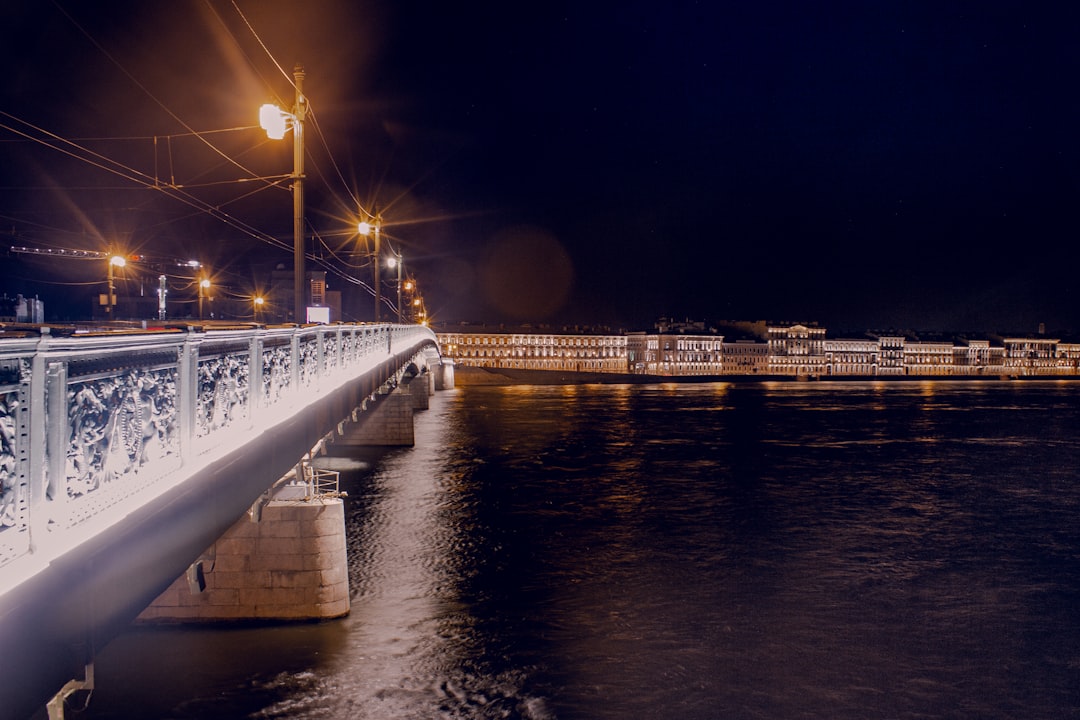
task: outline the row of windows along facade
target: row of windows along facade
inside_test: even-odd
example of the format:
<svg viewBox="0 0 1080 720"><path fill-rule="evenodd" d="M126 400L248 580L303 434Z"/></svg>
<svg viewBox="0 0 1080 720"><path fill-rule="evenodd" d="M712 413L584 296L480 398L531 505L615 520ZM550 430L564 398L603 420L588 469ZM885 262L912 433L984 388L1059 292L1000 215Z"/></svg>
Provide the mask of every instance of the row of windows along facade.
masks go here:
<svg viewBox="0 0 1080 720"><path fill-rule="evenodd" d="M727 341L720 335L627 333L616 335L595 335L489 332L442 332L437 334L444 355L463 365L491 368L677 376L745 375L811 377L850 376L1012 376L1031 375L1063 376L1080 374L1080 344L1047 337L1008 337L993 341L984 339L945 341L926 341L898 335L869 335L864 338L827 338L825 328L800 325L767 327L766 340Z"/></svg>

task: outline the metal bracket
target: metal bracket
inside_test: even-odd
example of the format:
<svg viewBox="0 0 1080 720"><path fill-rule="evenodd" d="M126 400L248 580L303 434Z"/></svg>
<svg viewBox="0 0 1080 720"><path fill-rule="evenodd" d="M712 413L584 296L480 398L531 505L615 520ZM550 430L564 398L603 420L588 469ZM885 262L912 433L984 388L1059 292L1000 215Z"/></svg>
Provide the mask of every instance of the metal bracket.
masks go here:
<svg viewBox="0 0 1080 720"><path fill-rule="evenodd" d="M49 720L64 720L67 698L76 692L85 691L87 694L82 706L77 712L85 711L88 706L94 687L94 667L92 659L84 667L84 676L82 680L73 679L66 683L61 689L46 705Z"/></svg>

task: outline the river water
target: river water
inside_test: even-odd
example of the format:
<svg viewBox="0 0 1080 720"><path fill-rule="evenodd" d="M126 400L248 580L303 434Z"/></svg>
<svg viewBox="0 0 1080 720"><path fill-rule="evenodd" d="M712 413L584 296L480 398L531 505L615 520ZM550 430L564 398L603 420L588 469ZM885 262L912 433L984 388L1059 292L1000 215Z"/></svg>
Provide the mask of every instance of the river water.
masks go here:
<svg viewBox="0 0 1080 720"><path fill-rule="evenodd" d="M133 630L114 641L97 659L97 689L83 718L372 718L540 718L624 720L630 718L1080 718L1080 384L1022 382L822 383L468 387L435 395L430 409L417 415L417 444L373 461L326 459L343 470L353 612L342 621L283 627Z"/></svg>

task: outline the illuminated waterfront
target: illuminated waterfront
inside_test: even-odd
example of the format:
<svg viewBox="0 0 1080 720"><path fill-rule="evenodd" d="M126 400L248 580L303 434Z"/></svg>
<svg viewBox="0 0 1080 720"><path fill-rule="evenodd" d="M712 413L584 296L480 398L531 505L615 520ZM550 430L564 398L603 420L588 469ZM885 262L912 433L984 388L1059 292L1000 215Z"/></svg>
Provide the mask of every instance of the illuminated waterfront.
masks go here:
<svg viewBox="0 0 1080 720"><path fill-rule="evenodd" d="M1080 535L1077 531L1080 405L1075 384L926 382L464 388L434 397L431 409L417 416L417 445L347 474L353 615L342 621L310 626L224 630L157 630L128 633L102 654L89 718L500 718L1067 717L1080 711L1075 669L1080 666Z"/></svg>

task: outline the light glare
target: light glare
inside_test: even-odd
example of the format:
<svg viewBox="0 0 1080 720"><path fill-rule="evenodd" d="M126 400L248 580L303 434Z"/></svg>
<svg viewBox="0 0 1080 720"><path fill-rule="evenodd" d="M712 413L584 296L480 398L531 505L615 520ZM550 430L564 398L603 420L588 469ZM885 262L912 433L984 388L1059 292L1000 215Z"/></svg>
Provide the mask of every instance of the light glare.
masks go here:
<svg viewBox="0 0 1080 720"><path fill-rule="evenodd" d="M283 139L286 131L286 119L284 113L273 104L265 104L260 107L260 111L259 115L261 128L265 130L270 139Z"/></svg>

